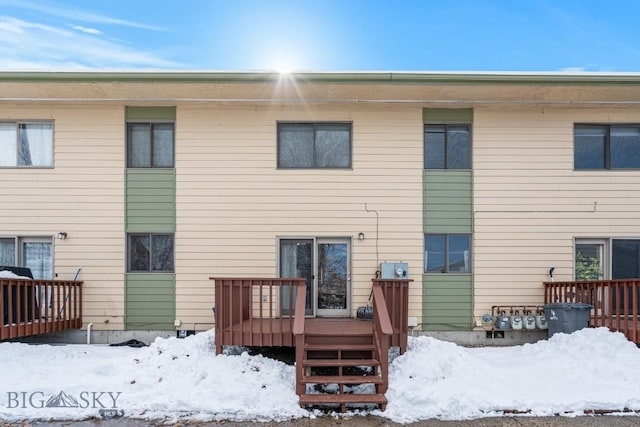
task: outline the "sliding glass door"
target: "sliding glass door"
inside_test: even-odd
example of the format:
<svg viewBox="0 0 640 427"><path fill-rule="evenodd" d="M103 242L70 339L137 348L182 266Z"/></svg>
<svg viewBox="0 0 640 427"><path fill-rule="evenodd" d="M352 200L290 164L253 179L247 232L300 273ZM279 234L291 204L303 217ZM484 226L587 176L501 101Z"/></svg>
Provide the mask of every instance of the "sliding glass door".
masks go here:
<svg viewBox="0 0 640 427"><path fill-rule="evenodd" d="M302 238L298 239L279 239L279 271L280 277L297 277L304 278L307 286L305 311L307 315L345 317L350 315L351 290L350 285L350 239ZM289 298L296 297L284 292L282 304L283 308L290 306Z"/></svg>

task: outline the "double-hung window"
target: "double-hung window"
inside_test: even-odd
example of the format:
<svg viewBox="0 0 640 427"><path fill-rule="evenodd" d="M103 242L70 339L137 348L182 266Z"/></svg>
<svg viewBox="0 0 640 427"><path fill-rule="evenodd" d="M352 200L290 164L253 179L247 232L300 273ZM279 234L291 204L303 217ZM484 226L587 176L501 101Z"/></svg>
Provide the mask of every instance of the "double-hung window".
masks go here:
<svg viewBox="0 0 640 427"><path fill-rule="evenodd" d="M13 123L0 123L0 167L53 167L53 124L49 122L15 122Z"/></svg>
<svg viewBox="0 0 640 427"><path fill-rule="evenodd" d="M127 160L127 167L132 168L174 168L174 123L127 123L127 147L128 151Z"/></svg>
<svg viewBox="0 0 640 427"><path fill-rule="evenodd" d="M350 168L352 163L351 123L278 123L277 132L277 138L278 158L277 165L279 169L312 168Z"/></svg>
<svg viewBox="0 0 640 427"><path fill-rule="evenodd" d="M579 170L627 169L640 169L640 125L599 125L579 124L574 127L574 169Z"/></svg>
<svg viewBox="0 0 640 427"><path fill-rule="evenodd" d="M471 273L471 234L425 234L425 258L424 263L425 269L425 273Z"/></svg>
<svg viewBox="0 0 640 427"><path fill-rule="evenodd" d="M424 169L470 169L470 126L462 124L424 124Z"/></svg>
<svg viewBox="0 0 640 427"><path fill-rule="evenodd" d="M128 236L128 272L160 272L165 273L174 271L174 235L171 233L130 233Z"/></svg>

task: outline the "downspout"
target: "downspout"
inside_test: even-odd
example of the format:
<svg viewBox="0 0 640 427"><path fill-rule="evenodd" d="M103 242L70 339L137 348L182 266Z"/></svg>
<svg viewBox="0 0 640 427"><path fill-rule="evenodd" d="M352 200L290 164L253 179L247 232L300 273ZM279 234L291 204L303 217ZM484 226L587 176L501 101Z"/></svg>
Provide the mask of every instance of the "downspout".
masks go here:
<svg viewBox="0 0 640 427"><path fill-rule="evenodd" d="M94 323L89 323L87 326L87 345L90 345L91 343L91 331L93 324Z"/></svg>

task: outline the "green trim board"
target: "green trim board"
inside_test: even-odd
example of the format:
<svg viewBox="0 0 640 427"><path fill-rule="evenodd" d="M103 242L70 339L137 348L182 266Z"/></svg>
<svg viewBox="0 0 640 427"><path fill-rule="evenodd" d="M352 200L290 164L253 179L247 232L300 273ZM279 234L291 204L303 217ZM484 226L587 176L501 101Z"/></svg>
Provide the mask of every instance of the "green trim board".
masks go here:
<svg viewBox="0 0 640 427"><path fill-rule="evenodd" d="M473 233L473 210L472 171L460 171L448 169L450 170L424 170L423 179L423 232L428 233Z"/></svg>
<svg viewBox="0 0 640 427"><path fill-rule="evenodd" d="M142 169L126 169L126 232L175 232L176 214L176 176L175 169L163 169L146 168Z"/></svg>
<svg viewBox="0 0 640 427"><path fill-rule="evenodd" d="M125 109L125 118L129 121L158 121L162 120L169 121L176 121L176 107L148 107L126 106Z"/></svg>
<svg viewBox="0 0 640 427"><path fill-rule="evenodd" d="M471 123L473 120L473 108L423 108L423 119L424 123L437 124L460 123Z"/></svg>
<svg viewBox="0 0 640 427"><path fill-rule="evenodd" d="M126 273L125 278L125 329L130 330L174 330L176 298L175 293L176 282L174 273Z"/></svg>
<svg viewBox="0 0 640 427"><path fill-rule="evenodd" d="M473 329L473 276L469 274L423 274L423 301L422 305L423 313L423 330L436 331L446 331L469 330Z"/></svg>

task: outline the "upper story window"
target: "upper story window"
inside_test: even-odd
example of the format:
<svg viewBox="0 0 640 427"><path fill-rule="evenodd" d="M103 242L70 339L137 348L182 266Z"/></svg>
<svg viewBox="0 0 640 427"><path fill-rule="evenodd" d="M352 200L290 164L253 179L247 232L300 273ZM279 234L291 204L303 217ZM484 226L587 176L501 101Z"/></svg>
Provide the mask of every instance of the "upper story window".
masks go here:
<svg viewBox="0 0 640 427"><path fill-rule="evenodd" d="M127 166L131 168L174 168L174 123L127 123Z"/></svg>
<svg viewBox="0 0 640 427"><path fill-rule="evenodd" d="M581 170L624 169L640 169L640 125L576 125L574 131L574 169Z"/></svg>
<svg viewBox="0 0 640 427"><path fill-rule="evenodd" d="M426 124L424 127L424 169L470 169L470 126L458 124Z"/></svg>
<svg viewBox="0 0 640 427"><path fill-rule="evenodd" d="M0 123L0 167L53 167L53 124L45 122L19 122L17 123Z"/></svg>
<svg viewBox="0 0 640 427"><path fill-rule="evenodd" d="M170 233L132 233L128 235L128 272L174 272L174 235Z"/></svg>
<svg viewBox="0 0 640 427"><path fill-rule="evenodd" d="M278 158L278 168L350 168L352 163L351 123L279 123L277 132Z"/></svg>

